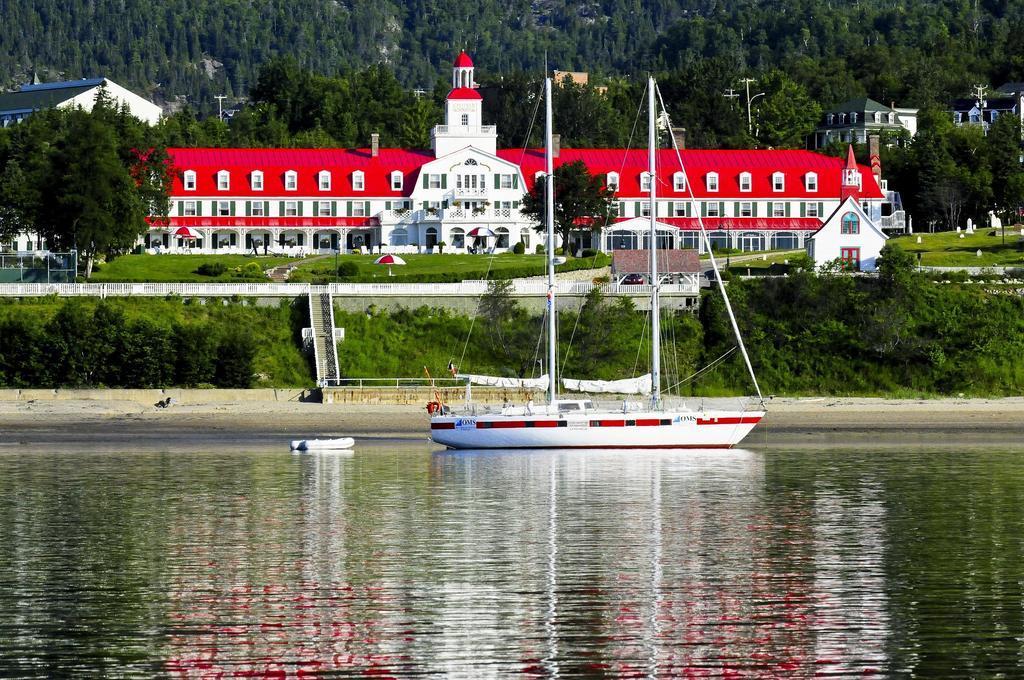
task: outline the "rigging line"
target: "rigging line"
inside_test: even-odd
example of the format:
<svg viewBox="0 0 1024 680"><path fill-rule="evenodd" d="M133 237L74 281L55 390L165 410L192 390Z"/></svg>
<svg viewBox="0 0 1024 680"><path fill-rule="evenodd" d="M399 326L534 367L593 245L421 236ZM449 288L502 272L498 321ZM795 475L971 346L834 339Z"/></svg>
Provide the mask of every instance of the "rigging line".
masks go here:
<svg viewBox="0 0 1024 680"><path fill-rule="evenodd" d="M456 366L456 370L460 369L463 364L465 355L475 324L475 320L478 315L479 307L479 303L477 309L473 314L471 318L471 323L460 357L459 362ZM489 273L493 264L494 257L488 257L488 267L485 274L484 280L488 281ZM451 355L449 363L451 364L455 356Z"/></svg>
<svg viewBox="0 0 1024 680"><path fill-rule="evenodd" d="M532 367L531 371L535 371L538 361L540 349L544 336L544 329L546 326L546 321L547 309L542 314L542 327L541 331L538 335L534 353ZM540 374L543 375L543 369Z"/></svg>
<svg viewBox="0 0 1024 680"><path fill-rule="evenodd" d="M650 314L649 312L644 315L644 325L638 343L637 355L636 356L632 372L632 377L636 377L639 361L639 357L643 348L643 342L647 332L647 325Z"/></svg>
<svg viewBox="0 0 1024 680"><path fill-rule="evenodd" d="M623 173L630 149L631 149L631 145L644 105L644 96L647 91L647 85L645 82L645 87L641 96L632 128L625 148L619 174L621 178L622 173Z"/></svg>
<svg viewBox="0 0 1024 680"><path fill-rule="evenodd" d="M674 135L670 135L674 151L683 173L690 202L694 210L702 236L707 247L709 256L730 321L737 343L762 406L764 405L764 400L751 362L737 324L734 313L714 256L709 238L700 211L696 209L696 202L691 183L687 177L678 146ZM671 129L671 121L661 95L660 88L655 85L655 89L662 109L669 120L669 129Z"/></svg>
<svg viewBox="0 0 1024 680"><path fill-rule="evenodd" d="M543 84L542 84L536 98L536 102L529 126L521 148L518 163L521 167L527 149L529 145L529 141L534 127L539 109L542 99Z"/></svg>
<svg viewBox="0 0 1024 680"><path fill-rule="evenodd" d="M586 301L586 298L581 298L581 302L579 303L573 328L568 345L566 348L561 365L561 372L563 376L567 374L567 361L570 354L573 342L580 318L582 314L582 309Z"/></svg>
<svg viewBox="0 0 1024 680"><path fill-rule="evenodd" d="M737 347L733 346L722 355L704 367L669 388L671 389L687 383L700 376L721 364L726 358L736 351Z"/></svg>

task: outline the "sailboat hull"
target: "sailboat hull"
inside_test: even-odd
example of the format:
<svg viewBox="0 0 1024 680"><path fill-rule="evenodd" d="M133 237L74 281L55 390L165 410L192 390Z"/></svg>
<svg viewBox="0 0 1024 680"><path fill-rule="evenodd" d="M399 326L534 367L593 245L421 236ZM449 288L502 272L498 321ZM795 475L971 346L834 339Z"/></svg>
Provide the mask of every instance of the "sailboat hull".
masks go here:
<svg viewBox="0 0 1024 680"><path fill-rule="evenodd" d="M645 449L730 448L742 441L764 416L764 411L660 411L656 412L589 412L553 415L515 415L487 414L475 416L438 415L431 419L431 437L434 442L455 449L532 449L555 448Z"/></svg>

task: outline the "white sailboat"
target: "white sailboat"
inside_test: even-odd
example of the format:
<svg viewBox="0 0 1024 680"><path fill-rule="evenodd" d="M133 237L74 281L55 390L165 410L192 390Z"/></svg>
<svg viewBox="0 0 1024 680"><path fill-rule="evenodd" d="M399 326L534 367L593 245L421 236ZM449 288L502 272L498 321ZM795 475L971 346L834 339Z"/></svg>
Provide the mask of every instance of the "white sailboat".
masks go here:
<svg viewBox="0 0 1024 680"><path fill-rule="evenodd" d="M589 399L560 399L557 393L554 240L554 184L553 180L551 80L545 79L546 120L546 197L548 288L547 404L538 406L506 407L497 412L459 414L442 407L430 420L432 441L453 449L527 449L560 448L642 449L731 448L744 439L765 414L764 410L735 410L663 408L661 391L660 319L659 300L660 278L657 265L656 210L650 210L650 252L652 349L649 404L641 408L597 409ZM648 84L649 125L650 205L656 205L656 170L655 85L652 77ZM761 394L720 277L716 276L723 295L738 345L745 360L759 398ZM586 381L574 381L576 387L601 389L601 385ZM628 381L644 394L643 378ZM712 254L712 264L717 274L717 265Z"/></svg>

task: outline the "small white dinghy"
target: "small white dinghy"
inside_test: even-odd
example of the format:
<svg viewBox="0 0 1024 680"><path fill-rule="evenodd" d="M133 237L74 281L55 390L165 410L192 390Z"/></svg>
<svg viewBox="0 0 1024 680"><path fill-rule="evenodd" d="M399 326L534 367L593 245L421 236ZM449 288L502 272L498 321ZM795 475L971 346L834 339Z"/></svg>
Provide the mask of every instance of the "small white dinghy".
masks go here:
<svg viewBox="0 0 1024 680"><path fill-rule="evenodd" d="M317 451L350 450L354 445L354 439L350 437L341 437L343 438L324 439L294 440L290 442L290 449L293 451Z"/></svg>

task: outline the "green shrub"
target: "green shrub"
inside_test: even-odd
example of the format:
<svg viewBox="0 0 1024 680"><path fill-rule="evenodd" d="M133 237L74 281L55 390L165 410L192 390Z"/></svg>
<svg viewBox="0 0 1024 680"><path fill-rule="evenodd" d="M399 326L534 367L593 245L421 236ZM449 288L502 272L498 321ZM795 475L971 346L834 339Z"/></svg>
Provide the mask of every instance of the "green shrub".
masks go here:
<svg viewBox="0 0 1024 680"><path fill-rule="evenodd" d="M513 253L517 255L521 255L525 254L525 245L521 241L516 243L513 247Z"/></svg>
<svg viewBox="0 0 1024 680"><path fill-rule="evenodd" d="M227 267L222 262L208 262L200 265L195 271L195 273L200 275L214 277L220 276L227 271Z"/></svg>
<svg viewBox="0 0 1024 680"><path fill-rule="evenodd" d="M535 254L545 254L546 251L545 246L543 243L538 243L535 248Z"/></svg>
<svg viewBox="0 0 1024 680"><path fill-rule="evenodd" d="M586 248L582 250L581 257L584 258L591 258L595 257L599 254L598 250L591 248Z"/></svg>
<svg viewBox="0 0 1024 680"><path fill-rule="evenodd" d="M347 261L340 264L337 269L337 275L341 278L349 278L358 276L359 272L359 267L355 262Z"/></svg>

